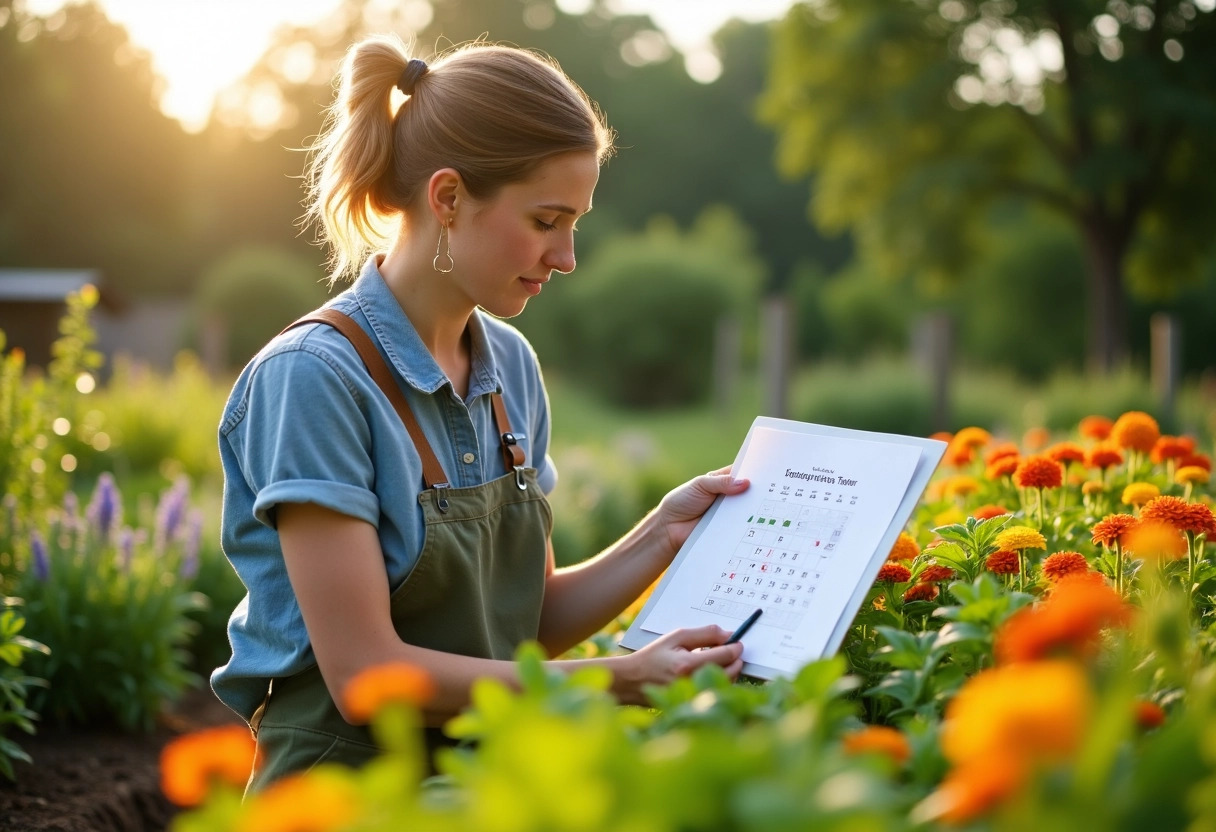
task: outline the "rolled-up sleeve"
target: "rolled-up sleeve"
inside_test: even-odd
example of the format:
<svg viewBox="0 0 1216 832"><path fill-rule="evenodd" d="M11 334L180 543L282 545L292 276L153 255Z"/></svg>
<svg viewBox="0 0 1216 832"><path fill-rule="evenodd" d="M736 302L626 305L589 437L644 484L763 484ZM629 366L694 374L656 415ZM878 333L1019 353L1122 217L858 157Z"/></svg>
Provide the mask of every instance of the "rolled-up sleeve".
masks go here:
<svg viewBox="0 0 1216 832"><path fill-rule="evenodd" d="M379 499L374 491L375 473L371 451L371 434L358 391L329 356L300 345L265 357L250 378L244 415L226 435L249 487L254 494L254 514L262 524L275 528L275 508L282 503L312 503L378 525L380 513Z"/></svg>

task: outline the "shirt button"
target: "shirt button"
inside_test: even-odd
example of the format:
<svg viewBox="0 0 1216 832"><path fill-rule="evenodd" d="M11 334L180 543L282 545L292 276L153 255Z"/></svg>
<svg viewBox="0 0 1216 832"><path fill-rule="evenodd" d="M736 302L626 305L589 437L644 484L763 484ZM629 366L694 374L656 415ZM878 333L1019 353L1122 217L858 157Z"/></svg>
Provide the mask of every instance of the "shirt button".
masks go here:
<svg viewBox="0 0 1216 832"><path fill-rule="evenodd" d="M473 453L469 452L464 454L462 458L464 463L469 464L473 463L476 458Z"/></svg>

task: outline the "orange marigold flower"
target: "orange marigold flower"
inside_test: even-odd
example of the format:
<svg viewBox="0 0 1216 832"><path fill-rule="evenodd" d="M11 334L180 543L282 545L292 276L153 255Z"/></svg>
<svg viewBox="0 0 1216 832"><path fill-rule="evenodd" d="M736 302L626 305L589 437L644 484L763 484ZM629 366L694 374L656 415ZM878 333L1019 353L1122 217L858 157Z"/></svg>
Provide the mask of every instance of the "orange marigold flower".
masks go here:
<svg viewBox="0 0 1216 832"><path fill-rule="evenodd" d="M1160 463L1168 459L1178 459L1190 453L1194 447L1193 441L1188 438L1168 435L1161 435L1150 451L1150 460L1155 463Z"/></svg>
<svg viewBox="0 0 1216 832"><path fill-rule="evenodd" d="M952 441L954 435L947 431L937 431L927 438L948 443Z"/></svg>
<svg viewBox="0 0 1216 832"><path fill-rule="evenodd" d="M1011 575L1019 573L1019 560L1016 552L1009 550L998 550L987 557L984 567L995 574Z"/></svg>
<svg viewBox="0 0 1216 832"><path fill-rule="evenodd" d="M999 459L1009 456L1020 456L1020 448L1014 443L1006 441L993 445L985 456L984 460L986 465L990 465Z"/></svg>
<svg viewBox="0 0 1216 832"><path fill-rule="evenodd" d="M348 826L360 816L360 799L358 789L340 773L316 769L304 773L289 775L273 783L248 801L234 829L238 832L327 832Z"/></svg>
<svg viewBox="0 0 1216 832"><path fill-rule="evenodd" d="M876 578L876 582L881 583L903 583L911 580L911 572L909 568L900 563L889 561L882 565Z"/></svg>
<svg viewBox="0 0 1216 832"><path fill-rule="evenodd" d="M1001 457L996 460L987 466L985 470L985 477L991 480L998 480L1004 477L1012 475L1017 469L1021 461L1019 456L1014 455Z"/></svg>
<svg viewBox="0 0 1216 832"><path fill-rule="evenodd" d="M910 744L905 734L895 728L884 726L868 726L844 735L842 741L844 751L849 754L877 753L887 756L897 764L902 765L910 759L912 753Z"/></svg>
<svg viewBox="0 0 1216 832"><path fill-rule="evenodd" d="M998 504L987 504L977 508L972 511L972 516L979 520L984 520L1010 513L1007 508Z"/></svg>
<svg viewBox="0 0 1216 832"><path fill-rule="evenodd" d="M1112 514L1107 516L1092 527L1092 542L1113 549L1116 541L1125 546L1127 533L1138 524L1137 518L1128 514Z"/></svg>
<svg viewBox="0 0 1216 832"><path fill-rule="evenodd" d="M901 532L888 555L888 560L893 561L902 561L915 559L920 554L920 550L914 538L906 532Z"/></svg>
<svg viewBox="0 0 1216 832"><path fill-rule="evenodd" d="M1087 496L1093 496L1105 492L1105 484L1099 480L1087 480L1082 485L1081 489L1083 494Z"/></svg>
<svg viewBox="0 0 1216 832"><path fill-rule="evenodd" d="M1130 411L1121 415L1115 422L1111 431L1111 438L1117 446L1126 450L1134 450L1146 453L1150 452L1160 437L1160 431L1157 421L1149 414L1139 411Z"/></svg>
<svg viewBox="0 0 1216 832"><path fill-rule="evenodd" d="M906 590L903 596L904 602L921 601L933 601L939 596L939 590L936 584L932 583L917 583Z"/></svg>
<svg viewBox="0 0 1216 832"><path fill-rule="evenodd" d="M1208 483L1210 479L1210 472L1206 469L1200 466L1185 466L1178 468L1175 474L1175 480L1178 484L1185 485L1200 485Z"/></svg>
<svg viewBox="0 0 1216 832"><path fill-rule="evenodd" d="M1131 610L1116 591L1103 581L1094 581L1083 574L1060 578L1047 598L1032 607L1019 610L1002 625L995 637L994 651L1001 664L1036 661L1060 653L1084 657L1093 652L1102 629L1112 626L1123 626L1130 620Z"/></svg>
<svg viewBox="0 0 1216 832"><path fill-rule="evenodd" d="M1005 529L996 536L995 543L998 549L1019 550L1030 548L1037 549L1046 549L1046 542L1044 536L1039 532L1026 526L1013 526Z"/></svg>
<svg viewBox="0 0 1216 832"><path fill-rule="evenodd" d="M1013 756L999 753L986 760L956 767L947 774L936 791L929 795L918 808L917 815L929 820L939 818L949 824L964 824L987 813L1016 795L1025 780L1025 764Z"/></svg>
<svg viewBox="0 0 1216 832"><path fill-rule="evenodd" d="M1089 571L1089 564L1086 558L1081 553L1070 551L1062 551L1051 554L1042 562L1042 569L1047 578L1053 581L1057 581L1069 575L1084 573Z"/></svg>
<svg viewBox="0 0 1216 832"><path fill-rule="evenodd" d="M422 706L433 697L435 690L430 676L421 668L405 662L391 662L366 668L349 681L342 693L346 712L356 722L369 722L378 711L391 704L404 704L414 707Z"/></svg>
<svg viewBox="0 0 1216 832"><path fill-rule="evenodd" d="M1063 479L1063 469L1059 463L1045 456L1031 456L1021 462L1013 474L1013 483L1019 487L1028 488L1056 488L1062 485Z"/></svg>
<svg viewBox="0 0 1216 832"><path fill-rule="evenodd" d="M1060 442L1047 449L1046 454L1048 457L1059 463L1066 465L1073 462L1084 463L1085 455L1085 449L1080 445L1073 442Z"/></svg>
<svg viewBox="0 0 1216 832"><path fill-rule="evenodd" d="M1152 483L1140 482L1134 482L1127 485L1122 493L1121 501L1125 504L1139 507L1160 496L1160 489Z"/></svg>
<svg viewBox="0 0 1216 832"><path fill-rule="evenodd" d="M1106 440L1110 435L1114 423L1107 417L1095 415L1091 415L1082 419L1079 424L1079 432L1084 437L1098 441Z"/></svg>
<svg viewBox="0 0 1216 832"><path fill-rule="evenodd" d="M1122 452L1114 446L1106 444L1098 444L1088 450L1086 457L1086 467L1104 470L1111 467L1121 465L1124 460Z"/></svg>
<svg viewBox="0 0 1216 832"><path fill-rule="evenodd" d="M940 745L945 756L957 765L984 761L1006 754L1027 763L1061 759L1074 752L1080 744L1091 709L1092 696L1085 670L1075 662L1066 660L1048 660L998 667L982 671L966 681L947 706L941 726Z"/></svg>
<svg viewBox="0 0 1216 832"><path fill-rule="evenodd" d="M1050 431L1043 427L1033 427L1026 431L1023 437L1023 445L1027 450L1032 452L1040 450L1044 448L1050 443L1051 439Z"/></svg>
<svg viewBox="0 0 1216 832"><path fill-rule="evenodd" d="M177 737L166 744L160 753L160 774L162 791L171 802L182 807L197 806L205 800L210 789L218 783L225 783L235 788L243 788L248 780L253 766L256 744L248 728L242 724L210 728Z"/></svg>
<svg viewBox="0 0 1216 832"><path fill-rule="evenodd" d="M1199 453L1190 453L1185 456L1178 459L1175 463L1179 468L1197 466L1205 469L1210 473L1212 469L1212 464L1211 460L1207 455Z"/></svg>
<svg viewBox="0 0 1216 832"><path fill-rule="evenodd" d="M1216 519L1208 507L1200 503L1191 503L1175 496L1160 496L1146 503L1141 510L1141 517L1147 521L1158 521L1169 524L1181 531L1202 534L1216 535Z"/></svg>
<svg viewBox="0 0 1216 832"><path fill-rule="evenodd" d="M1216 538L1216 517L1209 506L1201 503L1191 503L1186 529L1197 535L1206 534L1209 540Z"/></svg>
<svg viewBox="0 0 1216 832"><path fill-rule="evenodd" d="M1171 524L1154 520L1142 521L1130 529L1124 539L1123 546L1126 551L1143 559L1158 559L1167 560L1181 558L1187 554L1187 541L1180 530Z"/></svg>
<svg viewBox="0 0 1216 832"><path fill-rule="evenodd" d="M991 434L986 430L982 428L971 426L973 427L964 427L955 434L953 440L957 444L970 447L978 447L986 445L991 441Z"/></svg>
<svg viewBox="0 0 1216 832"><path fill-rule="evenodd" d="M955 575L954 571L948 567L935 563L925 567L919 574L918 579L921 583L934 583L951 580Z"/></svg>
<svg viewBox="0 0 1216 832"><path fill-rule="evenodd" d="M971 463L974 458L974 451L971 446L952 441L948 447L945 453L944 459L947 464L954 467L963 467Z"/></svg>
<svg viewBox="0 0 1216 832"><path fill-rule="evenodd" d="M1166 716L1164 709L1156 703L1142 700L1137 702L1135 706L1135 720L1137 727L1143 730L1150 730L1158 727L1164 723Z"/></svg>

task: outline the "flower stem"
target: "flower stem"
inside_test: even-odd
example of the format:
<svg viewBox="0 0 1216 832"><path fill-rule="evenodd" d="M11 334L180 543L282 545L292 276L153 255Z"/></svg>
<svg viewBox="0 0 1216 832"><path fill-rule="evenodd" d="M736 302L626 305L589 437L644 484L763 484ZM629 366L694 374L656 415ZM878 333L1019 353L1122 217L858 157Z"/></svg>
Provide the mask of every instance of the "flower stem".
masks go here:
<svg viewBox="0 0 1216 832"><path fill-rule="evenodd" d="M1124 591L1123 572L1124 574L1124 560L1121 545L1117 538L1114 542L1114 550L1116 557L1116 588L1121 597Z"/></svg>

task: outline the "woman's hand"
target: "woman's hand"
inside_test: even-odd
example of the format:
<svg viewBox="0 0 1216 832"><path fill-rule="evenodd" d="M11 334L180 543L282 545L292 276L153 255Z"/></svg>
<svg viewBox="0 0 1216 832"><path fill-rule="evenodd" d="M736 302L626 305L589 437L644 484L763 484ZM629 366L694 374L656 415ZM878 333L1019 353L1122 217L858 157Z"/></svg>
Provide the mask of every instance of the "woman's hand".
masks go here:
<svg viewBox="0 0 1216 832"><path fill-rule="evenodd" d="M734 480L730 475L730 465L697 477L674 489L663 498L657 509L657 522L664 531L670 547L669 558L674 556L687 539L704 513L718 495L734 495L742 492L750 485L747 479Z"/></svg>
<svg viewBox="0 0 1216 832"><path fill-rule="evenodd" d="M643 689L647 685L665 685L681 677L689 675L702 666L711 663L721 665L732 680L737 677L743 666L743 643L725 644L731 633L715 625L707 625L702 627L673 630L631 655L612 660L622 662L621 672L615 673L615 694L624 704L647 704Z"/></svg>

